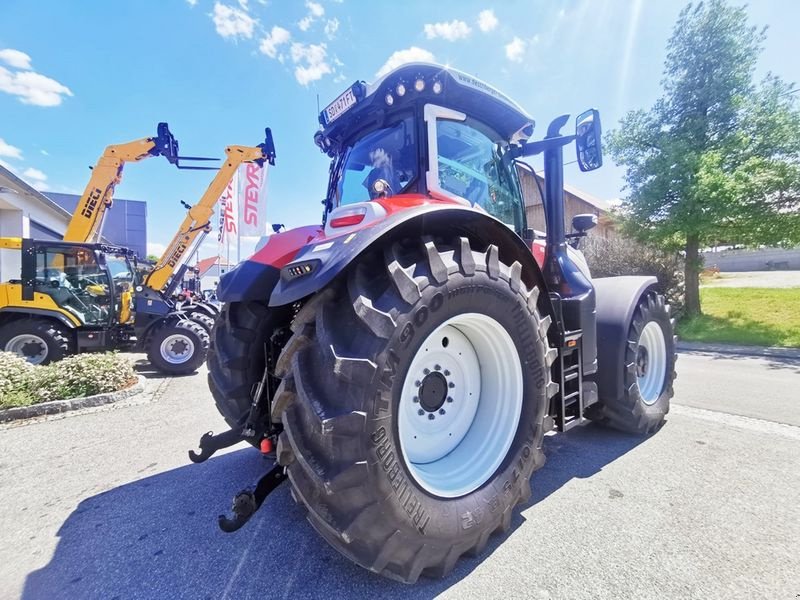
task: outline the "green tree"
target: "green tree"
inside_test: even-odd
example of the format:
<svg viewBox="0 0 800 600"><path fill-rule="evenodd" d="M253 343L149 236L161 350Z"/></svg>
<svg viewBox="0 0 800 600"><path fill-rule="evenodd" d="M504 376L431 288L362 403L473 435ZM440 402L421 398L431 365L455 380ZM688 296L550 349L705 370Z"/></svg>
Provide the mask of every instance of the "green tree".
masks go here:
<svg viewBox="0 0 800 600"><path fill-rule="evenodd" d="M754 83L754 70L767 33L749 25L744 7L732 7L723 0L711 0L707 3L689 4L681 12L667 46L662 95L649 110L629 111L608 138L609 151L616 162L626 168L626 193L620 211L625 230L642 241L685 252L686 315L700 315L699 282L700 248L720 242L754 245L786 245L800 242L800 117L792 87L770 73L759 84Z"/></svg>
<svg viewBox="0 0 800 600"><path fill-rule="evenodd" d="M159 258L159 257L153 254L149 254L146 256L146 260L155 264L156 263L158 262Z"/></svg>

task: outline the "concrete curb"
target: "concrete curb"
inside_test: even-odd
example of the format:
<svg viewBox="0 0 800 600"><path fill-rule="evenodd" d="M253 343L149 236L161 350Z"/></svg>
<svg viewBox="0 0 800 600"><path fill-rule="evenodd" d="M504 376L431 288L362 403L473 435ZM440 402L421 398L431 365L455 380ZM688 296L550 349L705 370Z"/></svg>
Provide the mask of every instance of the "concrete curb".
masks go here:
<svg viewBox="0 0 800 600"><path fill-rule="evenodd" d="M800 359L800 349L790 348L750 346L679 341L676 348L680 351L686 351L709 352L735 355L779 358Z"/></svg>
<svg viewBox="0 0 800 600"><path fill-rule="evenodd" d="M144 380L143 376L138 376L137 382L125 389L114 392L98 394L86 397L46 402L29 406L11 408L0 410L0 423L54 414L113 403L129 398L144 391Z"/></svg>

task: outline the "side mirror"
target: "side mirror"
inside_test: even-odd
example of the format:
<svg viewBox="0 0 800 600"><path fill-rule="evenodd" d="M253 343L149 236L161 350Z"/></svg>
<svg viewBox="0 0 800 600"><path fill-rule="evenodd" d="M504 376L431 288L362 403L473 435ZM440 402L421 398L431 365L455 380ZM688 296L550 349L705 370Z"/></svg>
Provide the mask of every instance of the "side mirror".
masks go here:
<svg viewBox="0 0 800 600"><path fill-rule="evenodd" d="M577 161L582 172L585 172L594 170L602 167L601 133L600 113L595 109L590 109L579 115L576 120L576 145Z"/></svg>
<svg viewBox="0 0 800 600"><path fill-rule="evenodd" d="M573 217L572 224L573 229L581 234L585 234L585 232L595 227L599 221L595 214L578 214Z"/></svg>

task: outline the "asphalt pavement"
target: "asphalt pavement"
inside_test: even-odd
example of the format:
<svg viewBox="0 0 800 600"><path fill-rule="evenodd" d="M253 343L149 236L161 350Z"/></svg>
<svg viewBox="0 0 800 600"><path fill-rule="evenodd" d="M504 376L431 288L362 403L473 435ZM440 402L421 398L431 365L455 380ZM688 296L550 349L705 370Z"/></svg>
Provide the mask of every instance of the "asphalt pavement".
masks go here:
<svg viewBox="0 0 800 600"><path fill-rule="evenodd" d="M797 598L800 587L800 360L685 352L679 358L676 395L666 425L653 437L641 438L590 426L546 438L547 465L532 477L533 501L516 515L506 540L495 539L480 557L462 559L451 577L406 586L378 577L349 563L321 540L292 501L287 486L279 487L249 524L234 535L219 532L215 516L228 509L233 492L253 481L266 466L257 451L238 445L200 465L190 464L186 453L206 430L224 428L206 388L205 374L173 379L148 378L146 394L122 403L0 429L0 598L48 599L271 598L432 598L695 598Z"/></svg>

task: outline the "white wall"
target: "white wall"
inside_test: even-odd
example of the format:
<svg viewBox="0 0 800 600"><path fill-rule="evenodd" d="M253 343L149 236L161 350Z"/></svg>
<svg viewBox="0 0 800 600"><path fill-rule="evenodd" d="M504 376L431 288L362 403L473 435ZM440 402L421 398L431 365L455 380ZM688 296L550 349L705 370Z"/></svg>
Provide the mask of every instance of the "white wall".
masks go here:
<svg viewBox="0 0 800 600"><path fill-rule="evenodd" d="M30 220L61 234L65 232L69 219L67 214L45 205L42 201L25 193L17 193L10 188L2 187L0 191L0 237L30 237ZM0 281L19 278L20 274L20 252L12 250L0 250Z"/></svg>

